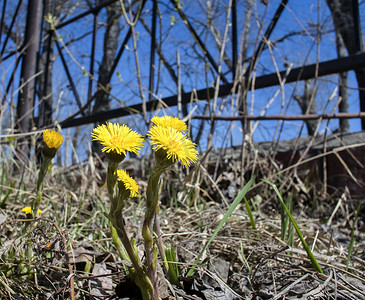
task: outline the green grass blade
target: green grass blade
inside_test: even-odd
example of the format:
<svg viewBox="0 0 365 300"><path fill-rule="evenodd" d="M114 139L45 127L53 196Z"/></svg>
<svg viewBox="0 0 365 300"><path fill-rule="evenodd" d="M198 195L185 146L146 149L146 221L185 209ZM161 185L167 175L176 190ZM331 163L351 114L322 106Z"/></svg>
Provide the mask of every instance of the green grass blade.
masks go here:
<svg viewBox="0 0 365 300"><path fill-rule="evenodd" d="M4 183L5 173L6 172L5 168L5 164L6 163L2 162L2 169L1 176L1 180L0 185L1 183L0 192L0 196L2 196Z"/></svg>
<svg viewBox="0 0 365 300"><path fill-rule="evenodd" d="M281 206L281 237L282 241L285 241L286 236L290 229L291 228L289 228L291 224L289 221L290 219L285 210L283 206ZM291 214L292 212L293 207L292 202L292 194L290 194L286 204L287 208L289 205L289 210Z"/></svg>
<svg viewBox="0 0 365 300"><path fill-rule="evenodd" d="M281 215L281 240L284 241L285 239L287 227L286 221L289 219L286 214L285 211L284 207L281 205L280 213Z"/></svg>
<svg viewBox="0 0 365 300"><path fill-rule="evenodd" d="M240 242L240 247L242 259L243 259L245 263L247 268L248 268L249 275L251 275L251 268L249 264L247 259L246 258L244 254L243 244L241 240Z"/></svg>
<svg viewBox="0 0 365 300"><path fill-rule="evenodd" d="M195 266L198 265L201 258L207 249L218 233L228 220L231 215L238 205L241 202L253 183L254 183L255 177L254 175L248 183L247 183L236 197L225 214L223 218L215 230L213 234L202 250L199 254L194 263ZM195 272L195 270L191 268L188 272L186 276L192 276Z"/></svg>
<svg viewBox="0 0 365 300"><path fill-rule="evenodd" d="M287 207L284 202L280 193L275 184L271 183L270 181L264 180L263 181L265 182L271 186L272 186L277 195L278 196L282 206L283 206L289 217L301 241L304 248L307 253L308 257L316 271L322 274L323 274L323 272L312 252L305 241L301 232L295 220Z"/></svg>
<svg viewBox="0 0 365 300"><path fill-rule="evenodd" d="M1 205L0 203L0 208L5 208L6 203L11 193L15 186L15 181L10 184L10 188L7 191L3 199L2 200Z"/></svg>
<svg viewBox="0 0 365 300"><path fill-rule="evenodd" d="M294 243L294 230L292 222L289 222L288 231L288 238L287 242L290 247L293 247ZM293 209L293 195L292 193L290 194L289 209L289 210L292 215Z"/></svg>
<svg viewBox="0 0 365 300"><path fill-rule="evenodd" d="M249 202L248 201L246 198L247 197L244 197L245 205L247 212L248 213L251 225L254 230L256 229L256 226L254 218L252 214L252 213Z"/></svg>

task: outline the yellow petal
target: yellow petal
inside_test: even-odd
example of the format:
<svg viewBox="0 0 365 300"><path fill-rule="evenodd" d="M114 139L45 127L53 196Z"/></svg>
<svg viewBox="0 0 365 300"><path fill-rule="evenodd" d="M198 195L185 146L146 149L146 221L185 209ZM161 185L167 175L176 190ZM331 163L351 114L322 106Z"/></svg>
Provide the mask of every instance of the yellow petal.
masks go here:
<svg viewBox="0 0 365 300"><path fill-rule="evenodd" d="M181 132L186 131L187 129L187 125L181 120L176 117L167 116L159 117L156 116L151 119L151 121L156 125L166 127L171 127Z"/></svg>
<svg viewBox="0 0 365 300"><path fill-rule="evenodd" d="M196 162L198 158L198 153L196 149L196 145L181 132L173 128L169 127L165 127L156 125L152 127L149 131L148 135L155 151L162 149L166 151L167 158L173 161L179 160L183 167L188 167L192 164Z"/></svg>
<svg viewBox="0 0 365 300"><path fill-rule="evenodd" d="M125 170L119 169L121 170L117 170L117 180L123 182L125 189L129 191L131 197L134 197L138 195L138 191L139 187L135 180L131 177L129 175Z"/></svg>
<svg viewBox="0 0 365 300"><path fill-rule="evenodd" d="M103 146L102 151L107 153L112 152L125 155L127 151L139 154L140 149L143 145L143 138L140 134L136 132L131 130L127 125L122 125L115 123L106 123L108 124L103 124L93 129L91 135L94 141L99 141Z"/></svg>

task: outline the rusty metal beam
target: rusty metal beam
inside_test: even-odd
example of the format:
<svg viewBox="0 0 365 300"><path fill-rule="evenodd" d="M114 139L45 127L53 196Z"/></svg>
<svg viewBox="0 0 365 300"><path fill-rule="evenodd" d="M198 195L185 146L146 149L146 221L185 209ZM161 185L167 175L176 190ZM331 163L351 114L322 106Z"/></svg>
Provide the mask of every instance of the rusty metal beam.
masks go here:
<svg viewBox="0 0 365 300"><path fill-rule="evenodd" d="M359 113L341 113L319 114L295 115L273 115L255 116L251 115L243 116L208 116L202 115L192 116L191 119L210 120L212 119L218 121L236 121L245 119L253 121L281 120L306 120L329 119L349 119L358 118L365 119L365 112L361 112Z"/></svg>
<svg viewBox="0 0 365 300"><path fill-rule="evenodd" d="M289 83L316 77L316 69L318 66L318 76L324 76L341 72L363 68L365 68L365 53L362 53L354 55L323 62L293 69L287 76L286 83ZM110 119L129 115L138 112L142 112L142 104L136 104L131 106L97 113L83 118L67 119L60 123L63 128L83 125L92 123L96 121L105 121ZM255 86L248 86L249 90L254 89L259 89L273 86L281 84L276 73L256 77L255 81ZM195 92L182 93L182 104L188 104L193 94L196 95L199 100L206 100L209 94L214 93L214 87L207 89L202 89ZM234 84L232 83L220 85L218 97L221 97L236 93L237 91L233 89ZM160 100L164 103L169 106L177 106L177 94ZM152 111L157 105L159 100L153 100L146 103L147 111ZM279 73L282 79L286 74L286 70Z"/></svg>

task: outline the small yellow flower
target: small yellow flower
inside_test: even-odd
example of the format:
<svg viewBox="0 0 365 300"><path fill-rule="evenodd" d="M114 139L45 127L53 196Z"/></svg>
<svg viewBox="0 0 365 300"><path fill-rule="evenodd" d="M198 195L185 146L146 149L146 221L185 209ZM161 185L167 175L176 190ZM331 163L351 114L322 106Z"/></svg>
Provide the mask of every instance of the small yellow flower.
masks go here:
<svg viewBox="0 0 365 300"><path fill-rule="evenodd" d="M108 153L112 152L125 155L127 151L139 154L140 149L143 145L143 138L140 134L136 132L131 130L127 125L122 125L115 123L107 123L99 126L93 129L91 135L94 141L99 141L104 146L101 151Z"/></svg>
<svg viewBox="0 0 365 300"><path fill-rule="evenodd" d="M124 185L125 189L129 191L131 197L134 197L138 195L138 191L139 187L135 180L131 177L129 175L125 170L119 169L121 170L117 170L117 177L118 181L121 181Z"/></svg>
<svg viewBox="0 0 365 300"><path fill-rule="evenodd" d="M45 143L48 148L57 149L60 147L63 142L63 138L61 134L53 130L48 129L43 131L43 138Z"/></svg>
<svg viewBox="0 0 365 300"><path fill-rule="evenodd" d="M192 164L196 162L198 158L198 153L196 149L196 145L181 132L171 127L156 126L152 127L149 131L148 135L155 151L162 149L166 152L167 158L172 160L172 162L179 160L183 167L188 167Z"/></svg>
<svg viewBox="0 0 365 300"><path fill-rule="evenodd" d="M25 213L26 214L32 214L32 208L29 206L25 207L21 210L21 211ZM42 212L39 208L37 211L37 214L41 214Z"/></svg>
<svg viewBox="0 0 365 300"><path fill-rule="evenodd" d="M176 117L167 116L159 117L156 116L151 119L151 121L156 125L166 127L171 127L181 132L186 131L187 129L187 125L181 120Z"/></svg>

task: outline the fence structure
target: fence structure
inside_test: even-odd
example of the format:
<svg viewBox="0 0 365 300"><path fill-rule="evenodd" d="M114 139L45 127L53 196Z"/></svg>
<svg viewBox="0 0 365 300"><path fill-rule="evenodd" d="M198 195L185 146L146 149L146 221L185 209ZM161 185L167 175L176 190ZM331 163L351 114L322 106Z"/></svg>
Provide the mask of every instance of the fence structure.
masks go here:
<svg viewBox="0 0 365 300"><path fill-rule="evenodd" d="M90 108L95 100L95 94L92 93L94 78L95 53L98 15L102 12L105 7L115 4L118 0L96 1L91 8L69 19L48 27L44 25L44 19L48 17L45 13L45 5L49 6L54 10L57 0L29 0L26 4L23 0L18 0L10 24L5 28L5 18L9 2L3 0L1 11L1 25L0 29L1 43L1 58L3 62L11 59L15 61L11 76L5 86L2 104L6 101L9 90L17 84L14 80L21 64L21 79L18 86L20 91L17 106L17 125L20 132L26 132L30 130L29 124L36 100L36 79L40 61L39 50L46 49L45 73L50 72L50 57L53 50L52 41L56 47L73 95L79 109L70 117L58 123L64 128L73 127L137 113L141 113L154 110L159 102L163 102L168 106L174 106L188 103L193 95L199 100L206 100L219 88L218 96L221 97L247 90L259 89L280 84L279 74L275 73L259 76L252 80L252 73L263 50L283 12L288 4L289 0L284 0L280 2L275 13L260 40L253 55L249 60L249 66L244 75L238 81L230 82L225 74L220 72L218 64L180 5L178 1L169 0L193 36L195 42L212 69L220 76L222 84L215 87L182 93L161 99L154 97L152 92L155 84L155 66L156 54L160 54L156 46L157 0L143 0L133 3L139 10L137 14L145 9L145 4L150 1L152 6L151 24L148 29L150 33L149 96L147 101L142 103L110 110L92 112ZM90 60L88 94L87 100L83 105L74 79L66 60L63 47L55 36L55 31L70 25L89 15L94 16L90 49L84 52L90 53ZM353 7L353 20L357 53L349 56L296 68L289 72L285 71L280 72L281 78L285 78L285 83L309 79L354 70L365 68L365 53L362 48L361 41L361 33L358 0L351 0ZM236 118L249 120L282 119L356 118L362 118L362 129L365 129L365 100L364 93L360 97L360 114L350 114L342 113L329 116L318 115L288 116L250 116L245 114ZM15 26L21 6L27 4L27 19L24 40L21 46L11 53L6 53L7 45ZM231 0L230 3L232 56L232 62L235 67L238 62L237 1ZM104 83L109 83L117 68L132 34L133 26L130 26L122 41L116 54L112 65ZM50 119L43 116L53 108L47 107L47 101L40 101L39 108L38 129L49 125ZM47 98L47 84L51 77L46 73L43 82L43 86L38 86L39 99ZM202 119L215 119L231 121L232 118L196 115L191 118ZM236 68L232 67L232 78L236 78ZM108 93L102 86L98 91L102 93ZM178 79L175 75L171 74L173 80L177 83Z"/></svg>

